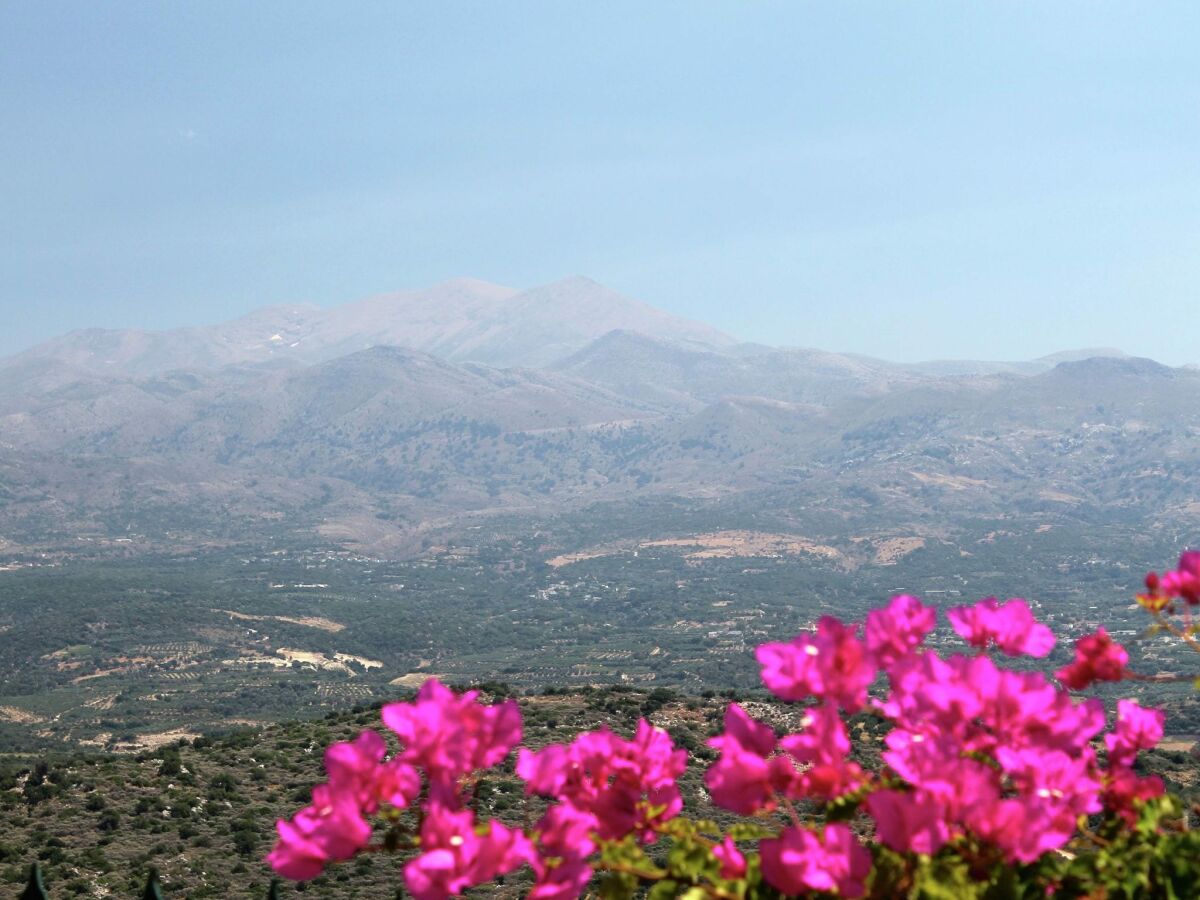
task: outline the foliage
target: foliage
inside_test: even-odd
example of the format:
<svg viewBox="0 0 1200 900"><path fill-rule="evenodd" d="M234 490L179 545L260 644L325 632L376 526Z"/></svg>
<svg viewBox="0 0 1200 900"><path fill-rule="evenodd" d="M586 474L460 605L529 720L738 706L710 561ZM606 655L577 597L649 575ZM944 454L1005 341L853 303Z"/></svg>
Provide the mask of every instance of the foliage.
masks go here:
<svg viewBox="0 0 1200 900"><path fill-rule="evenodd" d="M1076 701L1038 672L999 669L986 652L1044 658L1056 641L1023 600L990 599L947 611L952 626L978 653L945 657L923 646L937 614L914 597L901 596L866 617L864 631L828 616L789 643L766 643L757 650L763 682L780 700L807 703L798 730L782 736L736 703L726 709L724 733L708 741L721 754L704 776L714 803L747 819L726 825L681 816L687 756L665 731L642 718L631 740L603 728L515 756L515 770L529 796L549 799L535 825L521 829L481 815L478 790L485 770L505 768L523 736L521 711L512 700L487 707L474 691L458 695L431 678L412 702L384 706L382 721L399 739L401 750L389 756L385 740L372 730L326 749L327 780L313 788L312 803L278 826L279 840L267 860L285 878L317 878L328 865L373 849L406 853L404 883L417 900L439 900L529 866L535 876L531 898L579 897L592 883L601 897L740 898L819 894L884 897L1182 896L1200 875L1187 814L1156 777L1137 772L1139 755L1162 740L1164 715L1126 698L1119 703L1116 723L1096 746L1107 721L1101 700ZM1200 553L1185 553L1176 571L1149 577L1141 602L1163 627L1192 644L1191 607L1200 604ZM1070 689L1134 677L1126 651L1102 630L1077 642L1075 659L1056 674ZM888 729L880 768L868 770L852 759L846 717L865 713L881 719ZM882 698L868 693L882 672L889 688Z"/></svg>

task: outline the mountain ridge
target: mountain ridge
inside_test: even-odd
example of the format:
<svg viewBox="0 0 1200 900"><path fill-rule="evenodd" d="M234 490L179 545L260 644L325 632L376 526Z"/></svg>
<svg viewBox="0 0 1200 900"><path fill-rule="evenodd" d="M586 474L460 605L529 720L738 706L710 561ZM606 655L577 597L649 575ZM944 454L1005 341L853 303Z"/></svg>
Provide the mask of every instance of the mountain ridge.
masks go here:
<svg viewBox="0 0 1200 900"><path fill-rule="evenodd" d="M219 324L161 330L81 328L0 360L0 368L44 358L91 371L140 376L159 374L174 368L203 369L282 362L309 365L379 344L406 346L457 361L483 362L495 366L544 365L575 351L613 328L621 327L707 346L735 344L734 339L707 325L679 317L620 294L579 275L522 291L470 278L452 279L424 289L383 294L325 309L308 304L284 304L264 307Z"/></svg>
<svg viewBox="0 0 1200 900"><path fill-rule="evenodd" d="M691 504L721 497L789 515L792 506L846 516L870 507L881 524L927 532L930 507L950 524L985 510L1001 515L1000 498L1024 511L1089 518L1123 510L1132 516L1200 516L1200 491L1184 473L1200 469L1200 373L1129 356L1117 350L1067 351L1022 363L901 363L817 349L746 344L576 277L525 291L463 278L420 291L382 295L328 310L302 305L272 306L217 326L162 332L80 332L0 362L0 547L71 553L105 539L130 552L128 533L140 533L143 550L172 551L232 540L260 540L265 516L292 539L401 553L418 552L434 529L449 533L482 516L523 517L534 523L600 502L635 510L649 498Z"/></svg>
<svg viewBox="0 0 1200 900"><path fill-rule="evenodd" d="M0 372L43 359L92 374L157 375L176 369L218 369L228 366L309 365L377 345L407 346L458 362L480 362L494 367L525 366L557 366L613 332L636 334L699 352L719 352L730 357L752 358L773 354L809 354L931 376L986 375L1004 373L1031 375L1047 371L1060 362L1099 357L1123 358L1128 355L1116 348L1086 348L1061 351L1030 360L991 361L947 359L900 363L850 353L740 342L708 324L678 316L616 292L583 275L575 275L523 290L464 276L448 279L426 288L383 293L326 308L303 302L268 305L213 325L192 325L163 330L88 327L73 330L0 359Z"/></svg>

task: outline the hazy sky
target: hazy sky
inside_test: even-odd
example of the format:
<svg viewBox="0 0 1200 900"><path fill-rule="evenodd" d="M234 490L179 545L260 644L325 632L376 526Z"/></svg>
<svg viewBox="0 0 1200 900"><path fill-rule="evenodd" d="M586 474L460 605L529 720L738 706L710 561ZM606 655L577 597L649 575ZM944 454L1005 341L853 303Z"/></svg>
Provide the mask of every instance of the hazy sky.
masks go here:
<svg viewBox="0 0 1200 900"><path fill-rule="evenodd" d="M1114 345L1173 364L1200 361L1200 4L1069 2L582 3L546 2L99 2L0 4L0 354L77 326L158 327L217 321L265 304L307 300L326 305L464 274L521 287L580 273L672 311L701 318L746 339L860 352L898 359L941 357L1024 358L1068 347Z"/></svg>

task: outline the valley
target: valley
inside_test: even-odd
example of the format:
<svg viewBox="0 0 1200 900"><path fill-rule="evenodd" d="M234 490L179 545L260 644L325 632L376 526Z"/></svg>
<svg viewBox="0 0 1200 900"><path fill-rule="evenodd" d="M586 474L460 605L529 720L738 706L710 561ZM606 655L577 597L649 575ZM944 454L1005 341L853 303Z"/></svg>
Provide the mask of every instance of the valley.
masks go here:
<svg viewBox="0 0 1200 900"><path fill-rule="evenodd" d="M950 606L992 594L1028 597L1062 634L1138 619L1127 607L1142 572L1173 558L1200 530L1200 373L1101 349L1024 362L900 364L823 351L752 346L575 278L522 293L467 279L327 310L273 307L220 326L160 333L78 331L0 363L0 737L11 751L77 745L135 752L175 733L306 716L386 698L435 674L451 682L500 679L522 691L610 684L695 691L754 687L753 645L807 628L824 612L854 617L904 591ZM1126 638L1156 673L1184 665L1130 625Z"/></svg>

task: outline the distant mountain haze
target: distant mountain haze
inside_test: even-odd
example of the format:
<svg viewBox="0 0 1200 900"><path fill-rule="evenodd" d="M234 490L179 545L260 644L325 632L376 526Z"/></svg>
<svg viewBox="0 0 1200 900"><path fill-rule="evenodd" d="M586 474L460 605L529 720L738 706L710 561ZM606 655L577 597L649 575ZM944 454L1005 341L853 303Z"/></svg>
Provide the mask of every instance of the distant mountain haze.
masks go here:
<svg viewBox="0 0 1200 900"><path fill-rule="evenodd" d="M16 355L17 360L52 359L79 369L143 376L175 369L217 368L229 365L272 363L311 364L377 345L408 347L456 361L477 361L499 366L548 364L575 351L613 329L629 329L655 337L714 348L735 344L734 339L711 327L674 316L577 276L523 292L473 279L454 279L426 289L381 295L327 310L308 305L272 306L214 326L155 331L91 329L72 332Z"/></svg>
<svg viewBox="0 0 1200 900"><path fill-rule="evenodd" d="M525 291L464 279L325 309L302 305L269 307L220 325L163 331L79 330L0 361L0 546L25 552L103 548L167 550L260 539L267 527L301 542L330 542L392 555L416 552L432 528L451 534L472 516L548 516L602 502L637 506L650 496L702 504L737 495L784 518L802 507L837 516L868 516L874 527L930 536L976 515L1030 515L1049 522L1121 516L1133 522L1200 520L1200 370L1165 366L1109 349L1070 351L1026 362L942 361L904 364L823 350L752 345L575 277Z"/></svg>
<svg viewBox="0 0 1200 900"><path fill-rule="evenodd" d="M232 365L289 364L307 365L375 346L396 346L420 350L455 362L479 362L498 367L556 365L612 332L626 332L685 349L743 358L775 356L774 362L787 364L779 353L804 353L815 366L818 355L844 372L887 369L937 375L991 374L1001 372L1036 374L1060 362L1098 356L1124 356L1113 348L1068 351L1028 361L991 362L951 360L895 364L853 355L810 350L781 350L763 345L745 344L711 326L674 315L622 295L580 275L523 291L471 278L457 278L423 289L383 294L325 310L309 303L265 307L224 323L159 331L89 328L68 333L0 361L3 368L50 359L74 370L125 376L148 376L176 369L214 369ZM598 364L605 347L593 349L593 365Z"/></svg>

